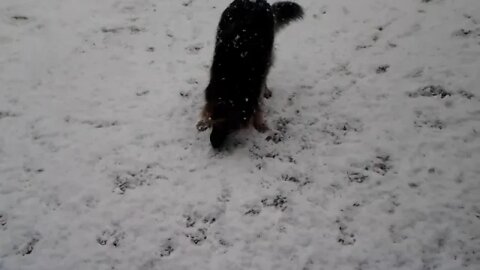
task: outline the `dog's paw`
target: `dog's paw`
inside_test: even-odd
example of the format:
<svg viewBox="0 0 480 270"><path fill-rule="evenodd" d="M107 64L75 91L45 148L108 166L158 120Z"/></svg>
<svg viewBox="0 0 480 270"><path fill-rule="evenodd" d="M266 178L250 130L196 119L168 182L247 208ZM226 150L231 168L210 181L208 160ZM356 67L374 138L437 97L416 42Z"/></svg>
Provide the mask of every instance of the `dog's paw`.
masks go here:
<svg viewBox="0 0 480 270"><path fill-rule="evenodd" d="M204 120L200 120L196 125L197 130L200 132L202 132L208 129L210 126L208 122Z"/></svg>
<svg viewBox="0 0 480 270"><path fill-rule="evenodd" d="M260 122L262 123L258 123L254 124L254 127L258 132L263 133L264 133L270 130L270 129L266 123L264 122Z"/></svg>
<svg viewBox="0 0 480 270"><path fill-rule="evenodd" d="M268 88L265 87L264 92L263 94L264 98L268 99L272 97L272 91Z"/></svg>

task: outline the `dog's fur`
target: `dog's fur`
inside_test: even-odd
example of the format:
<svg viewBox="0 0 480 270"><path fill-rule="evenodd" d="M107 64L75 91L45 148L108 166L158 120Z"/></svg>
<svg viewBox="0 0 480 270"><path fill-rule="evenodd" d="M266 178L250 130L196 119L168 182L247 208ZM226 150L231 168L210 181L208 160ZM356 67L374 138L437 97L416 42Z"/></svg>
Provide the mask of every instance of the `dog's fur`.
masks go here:
<svg viewBox="0 0 480 270"><path fill-rule="evenodd" d="M268 98L271 94L266 85L266 78L272 63L273 44L276 31L294 20L301 19L303 15L303 10L298 4L286 1L278 2L272 5L268 4L265 0L234 0L222 14L217 31L215 51L210 72L210 81L205 91L206 104L202 113L202 120L197 124L197 128L201 131L212 128L210 139L213 148L221 148L229 134L237 130L253 125L255 129L262 132L268 129L263 120L261 108L261 94Z"/></svg>

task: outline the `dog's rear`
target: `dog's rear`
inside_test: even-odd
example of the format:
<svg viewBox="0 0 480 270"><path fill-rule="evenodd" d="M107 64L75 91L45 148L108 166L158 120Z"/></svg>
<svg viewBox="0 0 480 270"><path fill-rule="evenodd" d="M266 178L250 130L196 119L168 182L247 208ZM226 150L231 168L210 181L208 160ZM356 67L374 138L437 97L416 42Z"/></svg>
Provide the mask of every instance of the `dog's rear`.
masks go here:
<svg viewBox="0 0 480 270"><path fill-rule="evenodd" d="M218 149L223 146L224 142L229 134L234 131L249 126L252 122L258 130L264 124L261 115L260 100L262 92L266 87L266 80L271 64L273 45L275 32L294 20L302 18L303 9L297 4L290 2L277 2L271 6L264 0L234 0L223 13L218 27L214 57L210 73L210 82L205 91L206 104L199 130L212 126L210 140L213 147Z"/></svg>

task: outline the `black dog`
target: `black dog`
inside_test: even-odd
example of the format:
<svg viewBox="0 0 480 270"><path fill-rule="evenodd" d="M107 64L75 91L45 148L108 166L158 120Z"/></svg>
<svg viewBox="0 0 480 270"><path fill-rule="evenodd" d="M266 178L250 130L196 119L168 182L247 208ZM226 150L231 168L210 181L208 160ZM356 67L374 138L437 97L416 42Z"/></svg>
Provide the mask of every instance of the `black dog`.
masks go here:
<svg viewBox="0 0 480 270"><path fill-rule="evenodd" d="M268 129L263 119L260 106L262 93L267 98L272 95L266 86L266 78L272 63L272 56L275 33L292 21L303 18L303 8L295 3L286 1L278 2L271 5L264 0L234 0L221 16L217 32L215 51L210 72L210 82L205 91L206 104L202 114L202 119L197 125L198 130L203 131L212 126L210 138L212 146L217 149L222 147L228 135L234 131L247 127L251 124L262 133Z"/></svg>

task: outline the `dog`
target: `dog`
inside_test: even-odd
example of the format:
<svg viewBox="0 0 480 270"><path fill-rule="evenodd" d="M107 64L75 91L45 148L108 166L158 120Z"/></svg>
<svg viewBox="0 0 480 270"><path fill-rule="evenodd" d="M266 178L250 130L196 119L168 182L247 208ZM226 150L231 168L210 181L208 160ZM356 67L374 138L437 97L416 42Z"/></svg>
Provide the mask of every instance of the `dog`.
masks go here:
<svg viewBox="0 0 480 270"><path fill-rule="evenodd" d="M263 119L261 106L262 100L262 94L266 98L271 97L271 91L267 88L266 79L272 64L274 39L277 32L291 22L303 18L304 13L302 7L295 3L288 1L277 2L271 5L264 0L234 0L224 11L221 16L217 31L214 55L210 71L210 81L205 90L205 98L206 102L201 115L201 119L197 124L197 130L202 131L212 128L210 139L211 144L214 149L222 148L229 134L252 125L259 132L267 131L268 127Z"/></svg>

